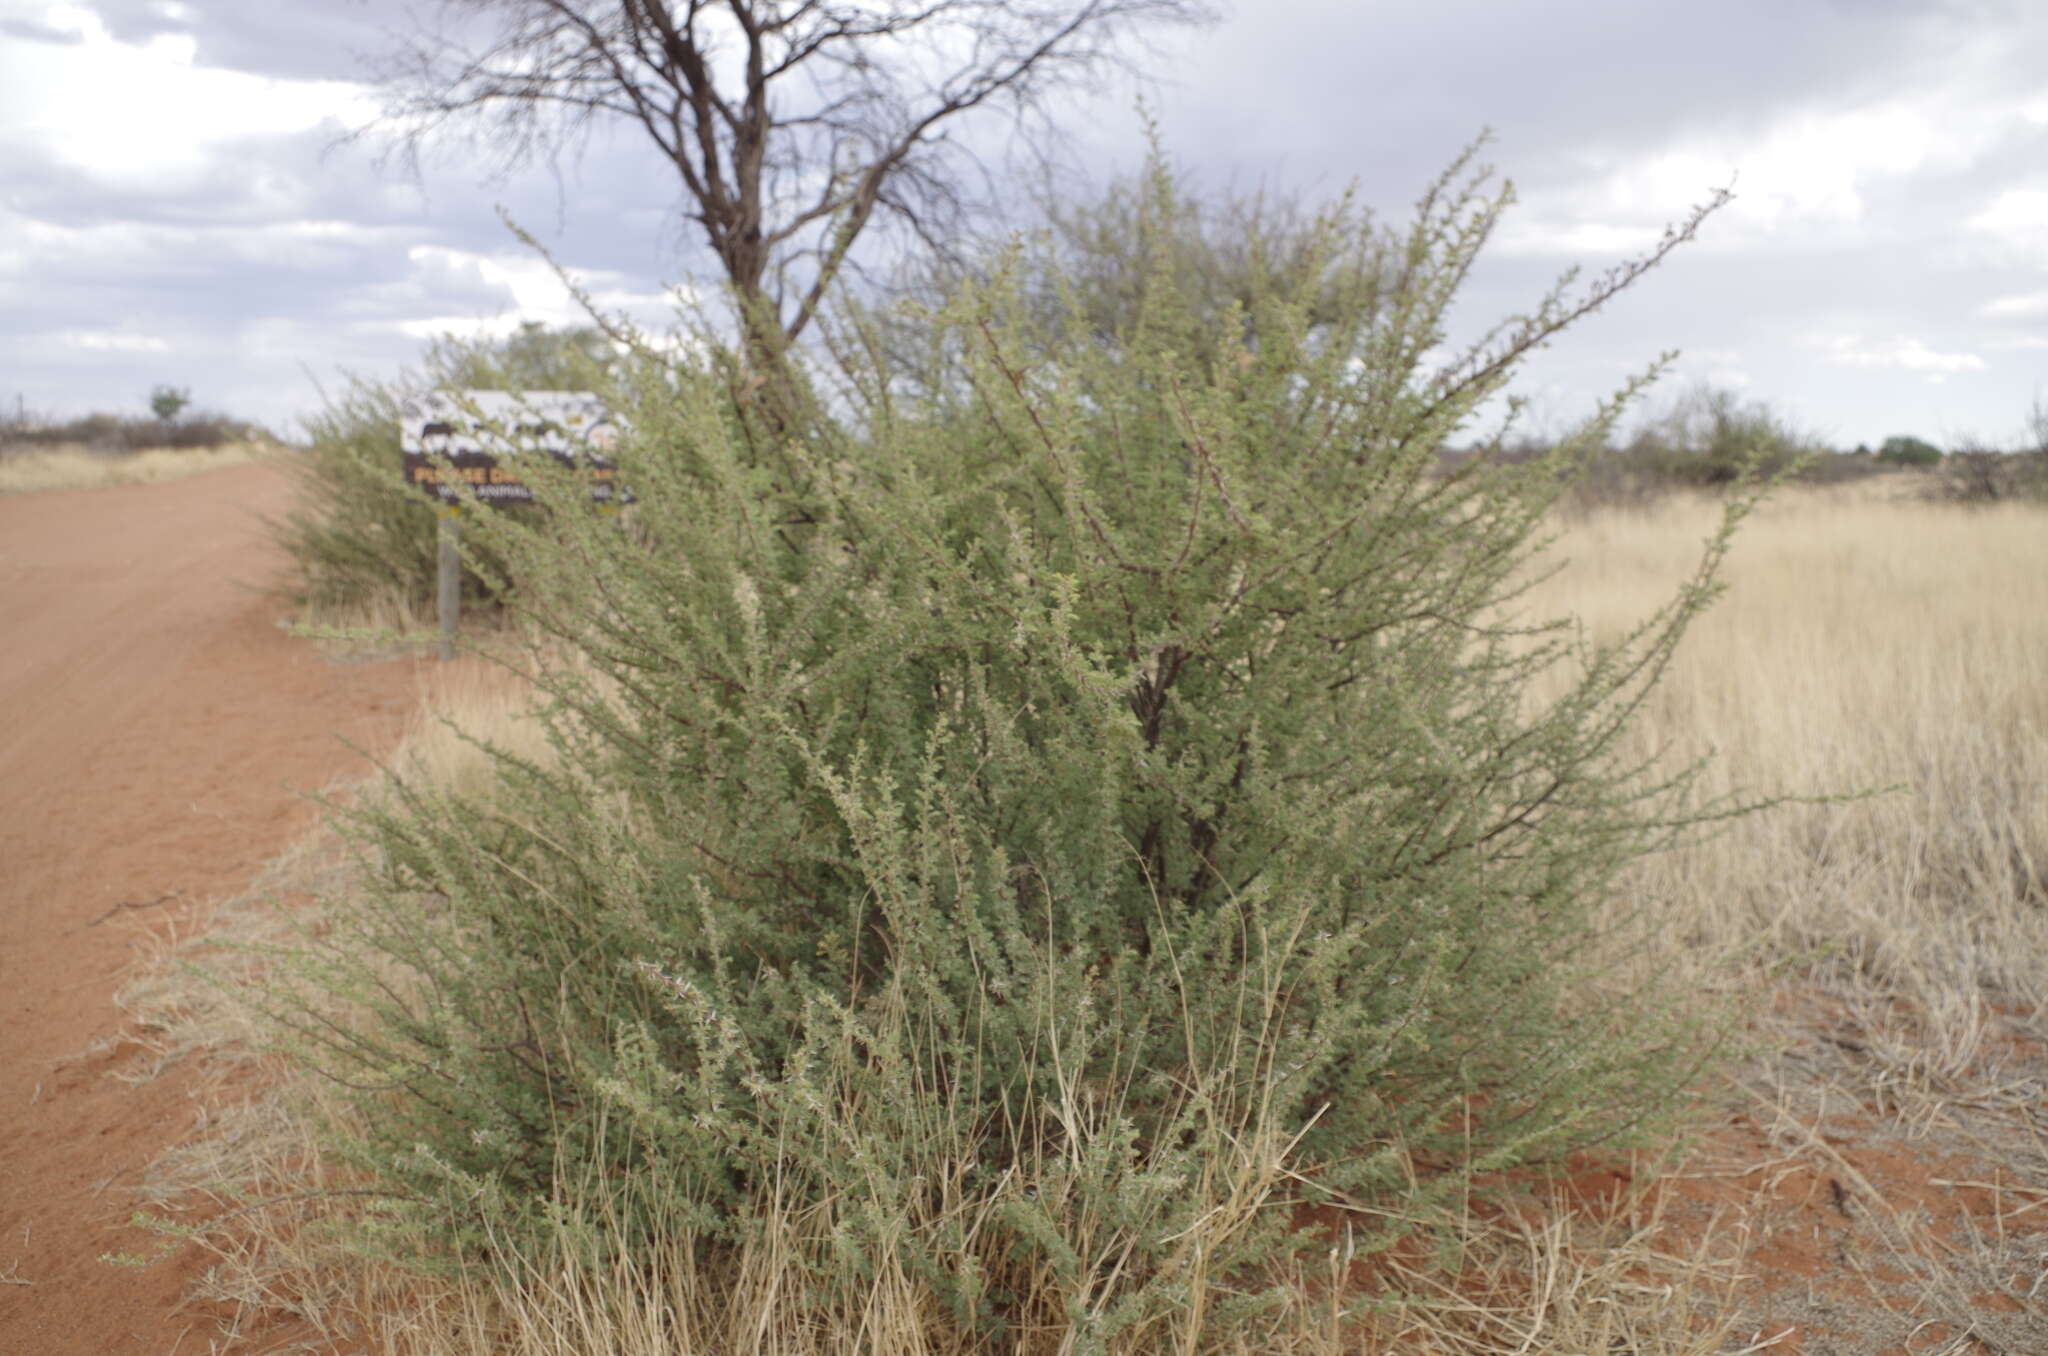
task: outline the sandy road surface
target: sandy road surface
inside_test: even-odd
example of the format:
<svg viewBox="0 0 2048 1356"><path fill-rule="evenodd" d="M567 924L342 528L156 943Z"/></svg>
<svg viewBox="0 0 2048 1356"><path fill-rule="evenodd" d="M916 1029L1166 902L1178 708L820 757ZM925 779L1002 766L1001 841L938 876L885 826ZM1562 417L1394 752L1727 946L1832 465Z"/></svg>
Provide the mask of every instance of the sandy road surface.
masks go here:
<svg viewBox="0 0 2048 1356"><path fill-rule="evenodd" d="M298 793L365 770L343 741L378 750L394 742L415 702L420 675L412 662L334 664L276 628L277 605L259 592L281 565L257 518L282 511L290 496L283 472L258 465L163 484L0 498L0 1356L118 1356L207 1351L206 1324L179 1310L179 1291L203 1258L185 1255L142 1271L103 1264L101 1253L149 1251L155 1239L126 1225L141 1168L194 1121L193 1081L175 1074L136 1086L115 1079L125 1023L110 998L139 948L138 921L163 926L242 886L315 817Z"/></svg>

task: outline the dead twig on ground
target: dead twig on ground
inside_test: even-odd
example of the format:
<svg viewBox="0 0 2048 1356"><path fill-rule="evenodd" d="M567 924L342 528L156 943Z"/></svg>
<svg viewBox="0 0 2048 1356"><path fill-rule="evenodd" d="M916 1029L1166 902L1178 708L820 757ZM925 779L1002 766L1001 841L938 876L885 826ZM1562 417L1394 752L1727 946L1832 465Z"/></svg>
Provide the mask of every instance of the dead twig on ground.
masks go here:
<svg viewBox="0 0 2048 1356"><path fill-rule="evenodd" d="M181 889L167 892L152 900L144 901L126 901L118 902L85 925L89 927L100 925L121 912L129 910L139 910L157 907L181 898L185 892Z"/></svg>

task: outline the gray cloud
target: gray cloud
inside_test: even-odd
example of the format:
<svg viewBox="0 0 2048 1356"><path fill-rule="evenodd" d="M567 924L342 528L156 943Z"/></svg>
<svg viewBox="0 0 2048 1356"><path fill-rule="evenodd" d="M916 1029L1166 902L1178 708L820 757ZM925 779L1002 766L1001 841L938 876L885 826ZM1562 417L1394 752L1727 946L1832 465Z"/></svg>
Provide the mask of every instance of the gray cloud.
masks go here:
<svg viewBox="0 0 2048 1356"><path fill-rule="evenodd" d="M1500 244L1533 221L1622 221L1598 197L1617 186L1649 188L1649 158L1689 146L1757 147L1806 123L1915 98L1945 98L1958 114L2033 95L2048 48L2048 10L2025 4L1838 3L1794 6L1759 0L1690 7L1579 0L1534 6L1466 0L1394 10L1318 1L1242 9L1224 34L1189 43L1158 109L1175 152L1210 181L1314 183L1329 191L1355 181L1392 221L1482 125L1496 130L1488 156L1516 181L1524 204L1510 213ZM1664 348L1709 355L1681 360L1678 378L1734 377L1816 429L1851 442L1902 428L1974 425L1991 434L2014 422L2042 373L2041 352L2018 346L2014 319L1988 322L1975 311L1992 296L2025 293L2024 274L2048 281L2048 253L1966 236L1959 224L1999 188L2048 176L2048 121L1995 128L1972 154L1854 178L1861 211L1852 219L1757 223L1761 165L1740 155L1709 164L1631 215L1647 227L1676 217L1734 170L1739 201L1692 245L1530 365L1527 388L1580 415ZM1458 310L1469 325L1525 308L1566 263L1600 267L1631 251L1584 243L1524 256L1496 247L1476 272ZM1933 352L1981 354L1981 372L1842 365L1809 341L1812 335L1858 336L1874 353L1904 337ZM1135 137L1098 136L1099 153L1130 157Z"/></svg>
<svg viewBox="0 0 2048 1356"><path fill-rule="evenodd" d="M0 34L25 41L65 46L76 45L83 40L82 35L75 31L59 29L34 20L0 16Z"/></svg>
<svg viewBox="0 0 2048 1356"><path fill-rule="evenodd" d="M91 6L117 39L138 43L163 33L191 36L196 42L196 60L203 64L282 78L345 80L361 79L366 61L388 48L392 36L408 28L414 5L401 0L201 0L174 8L152 0L94 0Z"/></svg>

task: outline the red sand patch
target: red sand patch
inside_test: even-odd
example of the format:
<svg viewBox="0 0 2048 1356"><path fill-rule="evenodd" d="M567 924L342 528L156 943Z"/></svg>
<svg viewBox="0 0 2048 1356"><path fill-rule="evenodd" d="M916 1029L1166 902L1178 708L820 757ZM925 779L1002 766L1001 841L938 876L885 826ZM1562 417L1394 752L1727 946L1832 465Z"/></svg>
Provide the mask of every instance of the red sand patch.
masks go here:
<svg viewBox="0 0 2048 1356"><path fill-rule="evenodd" d="M127 1224L143 1166L193 1126L201 1080L186 1070L134 1085L110 1076L132 1053L111 995L145 943L138 928L191 924L209 901L238 891L316 818L300 794L368 770L343 741L382 752L394 743L415 705L420 682L413 662L336 664L279 631L262 589L282 566L257 517L282 512L289 500L288 479L278 469L248 466L165 484L0 498L0 1278L0 1352L55 1356L208 1351L211 1323L180 1304L182 1290L207 1259L192 1248L144 1270L104 1264L102 1253L151 1254L160 1240Z"/></svg>
<svg viewBox="0 0 2048 1356"><path fill-rule="evenodd" d="M2041 1013L2009 1005L1997 1009L1977 1067L1946 1088L1907 1094L1872 1065L1872 1042L1849 1006L1812 984L1779 989L1762 1012L1784 1048L1701 1093L1690 1148L1676 1162L1579 1154L1557 1173L1521 1171L1488 1180L1469 1208L1491 1238L1461 1269L1442 1270L1419 1235L1350 1265L1347 1283L1363 1296L1422 1290L1469 1312L1516 1315L1514 1326L1527 1333L1535 1260L1516 1241L1570 1239L1566 1252L1586 1264L1616 1256L1617 1275L1650 1290L1699 1277L1696 1335L1725 1318L1731 1329L1718 1351L1810 1356L2048 1356L2048 1050ZM1364 1235L1377 1235L1385 1219L1325 1206L1302 1210L1301 1222L1343 1246L1347 1219ZM1364 1351L1465 1350L1383 1322L1361 1338ZM1630 1239L1620 1255L1601 1254L1602 1239ZM1913 1019L1894 1003L1884 1020Z"/></svg>

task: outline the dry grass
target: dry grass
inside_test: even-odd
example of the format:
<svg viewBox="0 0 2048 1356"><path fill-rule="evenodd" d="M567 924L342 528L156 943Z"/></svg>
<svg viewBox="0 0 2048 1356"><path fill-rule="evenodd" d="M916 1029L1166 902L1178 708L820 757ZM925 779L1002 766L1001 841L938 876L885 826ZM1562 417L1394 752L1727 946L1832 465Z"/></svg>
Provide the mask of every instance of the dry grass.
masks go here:
<svg viewBox="0 0 2048 1356"><path fill-rule="evenodd" d="M1990 1004L2036 1007L2048 998L2048 512L2014 505L1966 512L1856 492L1788 491L1745 526L1727 567L1728 592L1697 626L1635 730L1636 750L1715 755L1708 789L1811 795L1882 791L1849 803L1797 805L1738 822L1716 838L1644 862L1628 882L1630 897L1647 901L1705 983L1788 967L1912 1002L1922 1029L1908 1039L1923 1075L1937 1081L1971 1059ZM1716 521L1712 503L1677 499L1649 512L1603 514L1576 525L1557 548L1566 566L1541 589L1536 607L1579 615L1593 635L1614 634L1668 595Z"/></svg>
<svg viewBox="0 0 2048 1356"><path fill-rule="evenodd" d="M1907 1277L1921 1297L1901 1321L1944 1350L2039 1350L2042 1251L2016 1220L2048 1193L2048 1126L2041 1123L2040 1006L2048 997L2048 512L2007 507L1969 512L1853 491L1788 491L1747 526L1729 563L1730 592L1697 627L1637 731L1638 750L1716 751L1715 786L1801 794L1896 788L1861 800L1785 807L1639 865L1621 903L1646 906L1677 982L1724 992L1805 995L1805 1005L1774 1010L1748 1033L1759 1052L1711 1113L1748 1115L1770 1164L1729 1169L1777 1185L1791 1170L1849 1184L1866 1257ZM187 1200L195 1183L240 1214L206 1237L220 1253L210 1293L342 1334L367 1312L383 1346L415 1356L585 1356L745 1350L802 1354L961 1349L930 1345L919 1292L902 1277L877 1276L870 1308L831 1331L792 1326L772 1247L729 1276L705 1277L681 1259L593 1272L570 1244L515 1273L404 1280L339 1252L316 1224L335 1204L307 1123L334 1108L303 1086L228 1114L219 1134L164 1164L155 1185L163 1202ZM1466 1255L1455 1273L1417 1264L1396 1277L1406 1297L1346 1311L1350 1259L1333 1250L1329 1275L1297 1277L1304 1301L1258 1350L1264 1353L1414 1352L1438 1356L1563 1356L1617 1350L1675 1356L1782 1349L1769 1312L1745 1301L1744 1249L1770 1232L1763 1203L1677 1227L1651 1199L1597 1221L1563 1211L1466 1224ZM1676 500L1573 522L1556 550L1565 567L1539 589L1537 610L1578 614L1592 635L1613 634L1669 597L1716 520L1711 502ZM1968 1155L2011 1201L1935 1239L1892 1182L1853 1171L1836 1116L1877 1117L1881 1134L1947 1159ZM541 749L518 687L494 670L456 667L433 702L457 726L529 754ZM231 988L199 997L185 980L138 996L170 1052L250 1041ZM471 792L487 787L488 763L471 739L426 718L398 758L415 773ZM347 885L338 856L315 846L281 869L274 893L315 894ZM260 941L282 925L263 899L221 915L226 934ZM602 1231L608 1203L599 1193L573 1228ZM1973 1298L1990 1289L2010 1297L2010 1311L1988 1315Z"/></svg>
<svg viewBox="0 0 2048 1356"><path fill-rule="evenodd" d="M86 489L117 485L148 484L282 456L285 450L268 443L237 443L215 448L161 448L132 452L101 452L82 446L24 449L0 449L0 494Z"/></svg>
<svg viewBox="0 0 2048 1356"><path fill-rule="evenodd" d="M1728 565L1729 592L1697 626L1634 733L1634 753L1715 754L1708 789L1811 795L1873 790L1860 800L1786 806L1636 866L1618 904L1647 907L1655 947L1678 983L1748 996L1750 1060L1707 1113L1756 1119L1786 1169L1844 1185L1844 1208L1786 1214L1765 1188L1744 1209L1750 1228L1830 1237L1827 1269L1795 1304L1760 1266L1725 1313L1764 1338L1794 1322L1831 1335L1815 1350L1970 1353L2048 1350L2048 1254L2038 1230L2048 1209L2018 1219L2013 1212L2048 1188L2048 674L2048 510L2011 504L1967 511L1929 504L1905 487L1788 491L1746 525ZM1540 588L1539 608L1579 615L1592 635L1613 634L1669 594L1716 520L1712 503L1676 499L1643 511L1599 514L1573 524L1557 550L1567 566ZM1943 1161L1952 1177L1999 1182L2002 1196L1962 1212L1957 1189L1930 1190L1920 1166Z"/></svg>
<svg viewBox="0 0 2048 1356"><path fill-rule="evenodd" d="M1305 1302L1279 1316L1257 1345L1219 1348L1200 1341L1111 1345L1115 1352L1224 1351L1262 1356L1353 1356L1366 1351L1435 1356L1566 1356L1625 1351L1641 1356L1712 1356L1730 1349L1726 1323L1693 1321L1732 1283L1732 1269L1700 1253L1681 1257L1660 1252L1648 1233L1560 1218L1540 1225L1516 1219L1471 1224L1456 1284L1426 1265L1382 1276L1409 1289L1403 1298L1361 1305L1341 1248L1331 1250L1325 1272L1292 1279ZM801 1310L787 1302L791 1276L782 1259L764 1246L729 1276L709 1276L680 1249L671 1261L632 1257L595 1272L564 1253L509 1275L479 1277L450 1287L434 1300L437 1324L411 1325L391 1346L406 1356L646 1356L744 1351L769 1356L968 1356L990 1350L976 1342L932 1340L954 1325L934 1321L929 1293L902 1274L878 1275L867 1307L834 1327L792 1323ZM1009 1352L1064 1352L1070 1349L1059 1333L1018 1334Z"/></svg>

